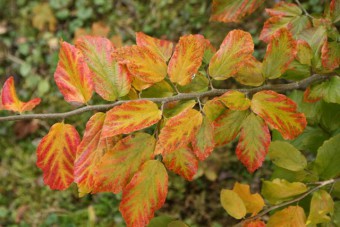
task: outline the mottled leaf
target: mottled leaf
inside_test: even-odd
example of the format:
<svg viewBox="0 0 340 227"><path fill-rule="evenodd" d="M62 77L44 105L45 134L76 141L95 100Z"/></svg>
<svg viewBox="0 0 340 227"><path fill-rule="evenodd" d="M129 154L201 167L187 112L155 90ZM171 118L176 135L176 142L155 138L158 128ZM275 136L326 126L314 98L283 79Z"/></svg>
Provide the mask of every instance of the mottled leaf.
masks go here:
<svg viewBox="0 0 340 227"><path fill-rule="evenodd" d="M225 93L221 96L219 98L220 101L227 107L232 110L245 110L249 108L251 103L244 93L234 90L232 90Z"/></svg>
<svg viewBox="0 0 340 227"><path fill-rule="evenodd" d="M207 117L208 118L212 121L214 121L227 110L227 109L219 99L220 98L216 97L210 100L209 100L204 104L203 111Z"/></svg>
<svg viewBox="0 0 340 227"><path fill-rule="evenodd" d="M119 64L112 58L111 54L114 48L110 40L101 37L83 36L76 41L76 47L81 50L88 65L93 74L92 78L94 83L94 88L97 93L104 99L109 101L113 101L120 97L126 95L129 91L131 87L131 79L129 74L125 66Z"/></svg>
<svg viewBox="0 0 340 227"><path fill-rule="evenodd" d="M76 157L77 146L79 145L80 141L80 137L78 133L75 128L71 125L62 123L55 123L50 129L47 135L43 137L39 144L37 148L37 165L43 172L43 176L45 184L49 185L50 188L54 190L63 190L69 187L74 180L74 161Z"/></svg>
<svg viewBox="0 0 340 227"><path fill-rule="evenodd" d="M179 101L169 102L164 105L163 114L163 115L165 118L169 118L173 117L178 114L179 114L185 110L190 109L191 109L196 105L196 101L194 100L185 101L187 100L183 100Z"/></svg>
<svg viewBox="0 0 340 227"><path fill-rule="evenodd" d="M299 206L290 206L280 211L275 212L269 219L267 225L267 227L272 227L285 226L294 227L305 226L306 218L304 210Z"/></svg>
<svg viewBox="0 0 340 227"><path fill-rule="evenodd" d="M209 75L217 80L224 80L236 74L244 64L252 58L252 54L254 50L254 46L252 38L250 34L246 32L239 30L234 30L229 32L223 41L219 49L216 53L211 59L209 66Z"/></svg>
<svg viewBox="0 0 340 227"><path fill-rule="evenodd" d="M329 103L335 103L340 104L340 78L336 76L334 76L330 78L330 80L317 84L311 86L307 88L304 94L304 101L307 102L312 103L318 101L322 98L323 98L323 100Z"/></svg>
<svg viewBox="0 0 340 227"><path fill-rule="evenodd" d="M273 91L264 90L259 92L254 95L252 99L251 107L252 111L264 119L267 124L271 127L278 130L282 135L284 139L293 139L302 133L305 128L307 124L305 116L303 113L298 113L296 104L292 100L285 96L277 93Z"/></svg>
<svg viewBox="0 0 340 227"><path fill-rule="evenodd" d="M138 46L142 46L147 48L148 49L155 55L161 56L164 61L168 61L172 54L173 50L173 43L169 41L165 40L158 39L147 35L141 32L136 32L136 42Z"/></svg>
<svg viewBox="0 0 340 227"><path fill-rule="evenodd" d="M161 119L162 113L158 108L156 104L150 101L146 100L139 100L137 101L131 101L115 107L108 111L104 124L102 134L102 138L110 137L121 134L126 134L142 129L146 128L156 123Z"/></svg>
<svg viewBox="0 0 340 227"><path fill-rule="evenodd" d="M15 87L14 83L14 79L11 75L5 82L0 93L0 110L3 109L18 112L20 113L34 109L36 106L40 104L41 100L40 98L35 98L27 102L23 102L18 98Z"/></svg>
<svg viewBox="0 0 340 227"><path fill-rule="evenodd" d="M162 81L165 77L167 73L167 66L165 62L162 57L158 55L151 51L148 47L143 46L139 46L133 45L135 46L129 46L120 48L115 50L111 55L119 62L127 65L128 69L133 76L147 83L153 84Z"/></svg>
<svg viewBox="0 0 340 227"><path fill-rule="evenodd" d="M271 16L284 16L291 17L298 16L302 14L302 11L299 6L295 5L297 4L283 2L279 2L272 8L266 8L266 12Z"/></svg>
<svg viewBox="0 0 340 227"><path fill-rule="evenodd" d="M338 0L331 0L330 5L330 14L333 21L333 23L338 23L336 22L340 21L340 1Z"/></svg>
<svg viewBox="0 0 340 227"><path fill-rule="evenodd" d="M203 35L187 35L181 37L177 45L176 45L174 53L169 62L168 69L168 74L171 81L182 86L189 84L194 76L197 72L199 67L201 66L205 47L205 41Z"/></svg>
<svg viewBox="0 0 340 227"><path fill-rule="evenodd" d="M215 145L214 138L214 127L212 121L210 121L210 119L205 116L203 118L202 124L196 135L193 139L192 144L193 150L196 156L202 161L208 157L211 153L213 150Z"/></svg>
<svg viewBox="0 0 340 227"><path fill-rule="evenodd" d="M307 167L307 161L303 154L292 145L290 143L283 141L273 141L270 145L268 154L271 160L276 165L282 168L284 168L293 171L300 171Z"/></svg>
<svg viewBox="0 0 340 227"><path fill-rule="evenodd" d="M187 109L171 118L166 122L164 127L162 128L156 145L155 154L162 154L164 155L172 152L180 148L185 147L191 142L196 135L200 126L202 122L202 116L200 112L196 110L192 109Z"/></svg>
<svg viewBox="0 0 340 227"><path fill-rule="evenodd" d="M236 148L236 153L239 160L245 165L249 172L253 172L261 166L263 162L268 151L269 146L271 138L270 133L268 127L263 120L259 117L252 113L243 121L238 144Z"/></svg>
<svg viewBox="0 0 340 227"><path fill-rule="evenodd" d="M252 57L252 58L244 63L244 64L234 76L235 80L240 83L244 85L251 86L258 86L262 85L265 80L265 78L262 73L262 63L256 60L256 58Z"/></svg>
<svg viewBox="0 0 340 227"><path fill-rule="evenodd" d="M139 133L133 134L119 141L113 148L106 152L104 156L103 155L95 169L95 173L96 177L95 182L96 186L93 192L108 192L117 193L121 192L131 179L133 175L137 172L142 164L148 160L152 159L155 145L155 141L154 137L148 134L139 132Z"/></svg>
<svg viewBox="0 0 340 227"><path fill-rule="evenodd" d="M59 54L59 58L58 65L54 74L54 78L57 85L64 98L67 102L79 104L80 103L86 103L90 100L92 96L93 86L93 82L91 78L91 73L89 69L81 52L72 45L66 42L61 42L61 48Z"/></svg>
<svg viewBox="0 0 340 227"><path fill-rule="evenodd" d="M291 183L283 179L275 179L272 181L264 181L263 180L261 193L264 198L272 204L278 204L291 199L295 196L299 195L307 191L308 189L306 185L300 182L293 182Z"/></svg>
<svg viewBox="0 0 340 227"><path fill-rule="evenodd" d="M154 216L154 212L158 209L162 207L165 201L168 189L168 176L166 170L161 162L154 160L149 160L143 164L139 171L133 177L130 182L123 191L122 200L120 204L119 208L125 221L128 226L146 226L149 222Z"/></svg>
<svg viewBox="0 0 340 227"><path fill-rule="evenodd" d="M327 70L332 71L340 66L340 46L339 42L334 41L332 42L325 41L323 45L321 50L321 54L322 66Z"/></svg>
<svg viewBox="0 0 340 227"><path fill-rule="evenodd" d="M222 205L222 206L226 211L228 214L237 219L241 219L242 218L246 215L246 209L245 205L242 200L237 193L231 190L226 189L222 189L220 195L220 201Z"/></svg>
<svg viewBox="0 0 340 227"><path fill-rule="evenodd" d="M313 55L312 54L312 50L308 43L306 41L302 40L298 40L297 43L297 53L296 58L301 64L305 64L310 66L311 64L311 60Z"/></svg>
<svg viewBox="0 0 340 227"><path fill-rule="evenodd" d="M309 225L315 225L321 223L327 223L331 221L331 217L329 217L333 214L334 210L334 203L332 198L330 194L328 194L325 190L321 190L313 193L312 200L311 200L309 216L308 216L306 224Z"/></svg>
<svg viewBox="0 0 340 227"><path fill-rule="evenodd" d="M197 159L190 148L183 147L176 150L163 156L163 161L166 167L170 170L181 176L187 180L191 181L196 173L198 169L198 161Z"/></svg>
<svg viewBox="0 0 340 227"><path fill-rule="evenodd" d="M283 28L281 29L273 35L267 47L266 54L264 59L262 68L263 74L266 78L272 79L280 77L286 70L291 62L294 60L297 50L297 44L288 30Z"/></svg>

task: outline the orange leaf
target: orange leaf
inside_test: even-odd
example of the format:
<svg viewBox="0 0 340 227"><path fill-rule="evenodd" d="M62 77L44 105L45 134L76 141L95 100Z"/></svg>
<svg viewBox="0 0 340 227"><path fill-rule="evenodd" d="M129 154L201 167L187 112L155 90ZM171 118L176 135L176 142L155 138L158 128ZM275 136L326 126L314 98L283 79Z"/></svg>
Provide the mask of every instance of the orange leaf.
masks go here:
<svg viewBox="0 0 340 227"><path fill-rule="evenodd" d="M171 81L178 84L182 86L186 85L190 83L193 77L197 72L202 63L203 56L205 47L205 38L201 35L187 35L181 37L178 44L176 45L174 53L169 63L168 67L168 71L169 77Z"/></svg>
<svg viewBox="0 0 340 227"><path fill-rule="evenodd" d="M221 44L220 48L210 60L209 69L209 75L217 80L222 80L227 79L232 76L236 74L239 70L246 62L252 58L252 54L254 50L254 46L251 35L247 32L239 30L230 31Z"/></svg>
<svg viewBox="0 0 340 227"><path fill-rule="evenodd" d="M267 224L267 227L277 227L290 226L295 227L302 226L306 226L306 218L305 214L304 209L299 206L290 206L282 210L278 211L271 216L270 217Z"/></svg>
<svg viewBox="0 0 340 227"><path fill-rule="evenodd" d="M162 57L162 58L165 62L168 61L172 54L173 50L173 43L167 40L163 40L152 37L145 34L141 32L136 32L136 42L138 46L142 46L147 48L154 54Z"/></svg>
<svg viewBox="0 0 340 227"><path fill-rule="evenodd" d="M171 170L177 174L190 181L192 180L198 169L198 161L194 154L192 152L190 148L186 148L184 147L176 150L170 153L168 153L163 157L163 161L166 167L170 170Z"/></svg>
<svg viewBox="0 0 340 227"><path fill-rule="evenodd" d="M247 167L248 171L252 173L261 166L263 162L268 151L271 139L270 134L268 127L264 121L259 117L252 113L245 119L242 125L242 129L241 129L239 141L237 146L236 151L237 156L242 163Z"/></svg>
<svg viewBox="0 0 340 227"><path fill-rule="evenodd" d="M76 41L76 47L81 50L89 67L92 72L92 76L94 84L95 91L104 99L109 101L113 101L120 97L125 96L129 92L131 85L131 79L128 71L125 66L119 64L112 58L111 54L114 49L110 40L100 37L84 36Z"/></svg>
<svg viewBox="0 0 340 227"><path fill-rule="evenodd" d="M154 212L158 209L162 207L165 201L168 189L168 177L167 172L162 163L156 160L149 160L143 164L140 170L133 177L130 182L123 191L122 200L119 207L123 217L126 222L127 226L146 226L149 222L154 216Z"/></svg>
<svg viewBox="0 0 340 227"><path fill-rule="evenodd" d="M250 106L250 100L246 97L244 93L234 90L232 90L225 93L221 96L219 98L220 101L227 107L232 110L245 110L249 108Z"/></svg>
<svg viewBox="0 0 340 227"><path fill-rule="evenodd" d="M303 132L307 124L305 116L303 113L298 113L296 103L284 95L272 91L264 90L266 91L261 91L255 94L252 99L251 107L252 111L264 119L267 124L271 127L278 130L282 135L284 139L294 139Z"/></svg>
<svg viewBox="0 0 340 227"><path fill-rule="evenodd" d="M203 161L205 159L210 155L213 150L215 145L214 138L214 128L213 124L211 120L205 116L203 119L202 124L196 135L193 139L192 143L193 151L198 158Z"/></svg>
<svg viewBox="0 0 340 227"><path fill-rule="evenodd" d="M192 141L198 130L202 122L202 117L201 113L196 110L192 109L187 109L182 112L169 119L165 124L166 125L162 128L156 145L155 154L160 154L164 155L172 152L180 148L185 147Z"/></svg>
<svg viewBox="0 0 340 227"><path fill-rule="evenodd" d="M293 38L291 33L286 29L282 28L272 36L269 44L267 48L266 54L263 63L263 75L267 78L273 79L281 76L285 72L289 65L294 59L297 52L297 42Z"/></svg>
<svg viewBox="0 0 340 227"><path fill-rule="evenodd" d="M299 6L295 5L297 4L283 2L279 2L272 8L267 8L265 9L267 13L271 16L284 16L291 17L298 16L302 14L302 11Z"/></svg>
<svg viewBox="0 0 340 227"><path fill-rule="evenodd" d="M322 65L326 70L332 71L339 67L340 63L340 47L339 43L335 41L331 42L329 42L326 40L325 40L322 47L321 51L321 55Z"/></svg>
<svg viewBox="0 0 340 227"><path fill-rule="evenodd" d="M264 1L265 0L227 0L229 1L221 0L213 0L212 10L212 14L210 18L211 21L216 21L228 23L229 22L240 22L241 19L247 15L248 15L254 12Z"/></svg>
<svg viewBox="0 0 340 227"><path fill-rule="evenodd" d="M137 172L142 164L148 160L152 159L155 145L155 141L154 137L148 134L144 133L137 133L124 138L121 140L101 158L100 162L97 166L95 171L96 173L96 186L94 190L96 192L110 192L117 193L121 192L131 179L133 175Z"/></svg>
<svg viewBox="0 0 340 227"><path fill-rule="evenodd" d="M79 104L80 103L87 103L91 99L92 95L93 87L93 83L91 79L91 73L87 65L81 52L72 45L66 42L61 42L61 48L59 54L59 60L57 68L54 74L54 78L57 85L64 98L67 102Z"/></svg>
<svg viewBox="0 0 340 227"><path fill-rule="evenodd" d="M113 108L107 112L107 116L104 123L102 134L102 138L111 137L121 134L126 134L142 129L146 128L156 123L161 119L162 113L158 108L156 104L150 101L146 100L140 100L134 101L127 102L119 106Z"/></svg>
<svg viewBox="0 0 340 227"><path fill-rule="evenodd" d="M264 222L260 220L253 220L255 221L250 221L245 223L243 226L244 227L264 227L266 226Z"/></svg>
<svg viewBox="0 0 340 227"><path fill-rule="evenodd" d="M38 146L37 151L37 165L43 172L43 176L45 184L49 185L50 188L56 190L63 190L69 187L74 180L74 161L76 157L77 146L78 146L80 142L80 138L78 133L75 128L71 125L62 123L55 123L51 128L49 132L41 141Z"/></svg>
<svg viewBox="0 0 340 227"><path fill-rule="evenodd" d="M242 122L246 119L249 114L249 111L240 111L226 110L225 112L214 121L214 136L215 142L217 146L221 146L227 144L236 138L241 128Z"/></svg>
<svg viewBox="0 0 340 227"><path fill-rule="evenodd" d="M167 66L165 62L161 56L157 55L147 47L143 46L139 46L133 45L135 46L123 47L118 49L113 52L112 55L119 62L127 65L128 69L132 75L145 82L151 84L159 82L164 79L167 73Z"/></svg>
<svg viewBox="0 0 340 227"><path fill-rule="evenodd" d="M17 96L17 95L14 83L14 80L13 75L6 80L0 93L0 100L1 98L0 105L0 110L2 109L19 112L20 113L34 109L36 106L40 104L41 100L40 98L35 98L27 102L21 102Z"/></svg>

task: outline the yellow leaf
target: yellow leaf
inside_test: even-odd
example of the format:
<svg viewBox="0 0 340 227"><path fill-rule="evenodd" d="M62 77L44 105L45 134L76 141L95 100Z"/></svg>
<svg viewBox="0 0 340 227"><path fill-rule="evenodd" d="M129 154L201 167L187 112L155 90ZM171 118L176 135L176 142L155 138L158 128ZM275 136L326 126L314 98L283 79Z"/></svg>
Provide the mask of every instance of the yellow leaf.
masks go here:
<svg viewBox="0 0 340 227"><path fill-rule="evenodd" d="M332 197L325 190L321 190L313 193L313 194L310 207L310 212L307 220L307 224L310 224L315 225L321 223L326 223L330 221L331 221L331 219L330 215L332 215L334 211L334 203Z"/></svg>
<svg viewBox="0 0 340 227"><path fill-rule="evenodd" d="M48 26L49 31L55 31L57 21L48 3L43 3L36 5L33 9L33 14L32 21L33 27L37 28L38 30L42 31L44 30L46 25Z"/></svg>
<svg viewBox="0 0 340 227"><path fill-rule="evenodd" d="M231 190L226 189L222 189L221 192L220 197L220 201L223 207L226 211L228 214L237 219L239 219L243 218L246 214L246 209L245 205L242 200L237 193Z"/></svg>
<svg viewBox="0 0 340 227"><path fill-rule="evenodd" d="M289 206L289 207L277 212L269 218L269 220L267 224L267 227L302 227L306 226L305 224L306 218L304 210L299 206Z"/></svg>

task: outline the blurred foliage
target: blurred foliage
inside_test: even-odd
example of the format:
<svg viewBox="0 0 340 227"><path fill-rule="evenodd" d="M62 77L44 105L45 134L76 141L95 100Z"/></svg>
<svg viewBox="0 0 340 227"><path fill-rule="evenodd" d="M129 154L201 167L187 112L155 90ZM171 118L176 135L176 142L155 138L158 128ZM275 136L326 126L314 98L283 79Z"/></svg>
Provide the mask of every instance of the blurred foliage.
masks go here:
<svg viewBox="0 0 340 227"><path fill-rule="evenodd" d="M184 1L168 0L39 0L0 0L0 73L0 85L11 75L15 77L20 97L24 100L34 97L42 97L43 102L34 112L62 112L73 108L64 101L53 81L53 74L58 61L59 39L70 41L82 34L95 34L109 37L117 45L134 43L134 31L141 31L158 38L166 38L175 42L182 34L199 33L209 39L216 48L230 30L237 28L250 32L253 36L256 50L254 55L261 59L265 51L265 46L258 38L264 22L267 17L263 9L274 5L275 1L268 1L241 24L228 24L209 22L211 0L188 0ZM37 121L0 123L0 226L125 226L117 207L121 196L107 193L78 198L75 185L66 191L56 192L43 185L42 173L35 165L35 150L39 140L44 136L54 121ZM253 175L249 174L239 162L233 152L235 146L231 144L215 151L200 167L199 173L193 182L188 182L175 175L170 175L169 192L166 204L157 214L170 216L184 221L191 226L229 226L231 222L219 203L219 193L222 188L231 187L235 181L251 183L254 191L259 187L260 177L270 176L271 164L267 161L263 167ZM320 13L323 8L323 0L311 0L303 2L304 7L311 12ZM66 120L73 123L81 133L91 113L87 113ZM99 98L93 101L98 102Z"/></svg>

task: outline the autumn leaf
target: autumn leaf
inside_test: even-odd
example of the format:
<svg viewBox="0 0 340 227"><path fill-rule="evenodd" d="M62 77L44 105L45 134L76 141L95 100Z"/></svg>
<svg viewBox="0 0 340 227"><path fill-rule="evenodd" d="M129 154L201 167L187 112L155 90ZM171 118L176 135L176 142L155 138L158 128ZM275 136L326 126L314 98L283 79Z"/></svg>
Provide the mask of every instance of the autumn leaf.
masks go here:
<svg viewBox="0 0 340 227"><path fill-rule="evenodd" d="M117 193L121 192L131 179L133 175L137 172L142 164L148 160L152 159L155 145L155 141L154 137L150 135L145 133L139 132L140 133L133 134L117 142L115 146L109 150L101 157L100 161L96 167L94 171L96 176L95 181L95 187L94 192L108 192Z"/></svg>
<svg viewBox="0 0 340 227"><path fill-rule="evenodd" d="M245 205L242 200L237 193L231 190L226 189L222 189L220 195L220 201L222 205L222 206L226 211L228 214L237 219L241 219L242 218L246 215L246 209Z"/></svg>
<svg viewBox="0 0 340 227"><path fill-rule="evenodd" d="M205 48L205 38L201 35L187 35L181 37L177 45L176 45L174 53L169 62L168 69L168 74L171 81L182 86L189 84L201 65Z"/></svg>
<svg viewBox="0 0 340 227"><path fill-rule="evenodd" d="M120 65L112 58L111 54L114 49L110 40L101 37L83 36L76 41L76 47L81 50L88 65L92 73L92 77L94 84L94 88L97 93L104 99L110 101L115 101L119 97L125 96L129 91L131 87L131 80L130 75L128 71L124 65Z"/></svg>
<svg viewBox="0 0 340 227"><path fill-rule="evenodd" d="M258 61L255 57L252 57L246 62L244 64L234 76L235 80L240 83L244 85L251 86L258 86L262 85L265 80L265 78L262 73L262 63Z"/></svg>
<svg viewBox="0 0 340 227"><path fill-rule="evenodd" d="M216 97L212 99L207 101L204 105L203 110L204 113L210 121L214 121L220 116L227 110L226 106L222 103L218 97Z"/></svg>
<svg viewBox="0 0 340 227"><path fill-rule="evenodd" d="M147 83L153 84L162 81L165 77L167 73L167 66L165 62L161 56L157 55L147 47L143 46L132 45L134 46L129 46L120 48L115 50L112 54L113 58L117 60L120 64L126 64L128 69L133 76Z"/></svg>
<svg viewBox="0 0 340 227"><path fill-rule="evenodd" d="M330 194L328 193L324 190L322 190L314 192L311 200L309 216L308 216L306 224L309 225L314 225L322 223L327 223L331 221L331 216L333 215L334 209L334 202Z"/></svg>
<svg viewBox="0 0 340 227"><path fill-rule="evenodd" d="M302 13L302 11L299 6L295 5L297 4L283 2L279 2L272 8L267 8L265 9L267 13L271 16L284 16L291 17L300 16Z"/></svg>
<svg viewBox="0 0 340 227"><path fill-rule="evenodd" d="M280 77L286 70L291 62L293 61L297 52L297 43L293 38L291 34L287 29L283 28L278 31L272 36L270 41L267 47L266 54L263 61L263 66L262 68L263 74L266 78L273 79Z"/></svg>
<svg viewBox="0 0 340 227"><path fill-rule="evenodd" d="M68 43L63 41L61 44L61 48L59 54L59 58L58 65L54 74L54 78L57 85L60 91L63 95L65 100L68 102L77 104L82 103L80 104L86 103L90 100L92 96L93 86L93 82L91 78L91 73L89 69L81 52L72 45Z"/></svg>
<svg viewBox="0 0 340 227"><path fill-rule="evenodd" d="M292 100L285 96L277 93L273 91L264 90L259 92L254 95L252 99L251 108L253 112L262 117L267 124L271 127L278 130L280 132L284 139L293 139L302 133L305 128L307 124L306 119L304 114L297 112L297 105Z"/></svg>
<svg viewBox="0 0 340 227"><path fill-rule="evenodd" d="M243 121L238 144L236 148L236 153L238 158L246 167L248 171L252 173L261 166L263 162L268 151L271 138L270 133L268 127L264 121L259 117L252 113Z"/></svg>
<svg viewBox="0 0 340 227"><path fill-rule="evenodd" d="M236 74L243 65L252 58L252 54L254 50L254 46L252 38L250 34L246 32L239 30L230 31L223 41L219 49L211 59L209 66L209 75L213 78L217 80L224 80Z"/></svg>
<svg viewBox="0 0 340 227"><path fill-rule="evenodd" d="M186 146L192 141L199 129L201 125L202 121L202 116L200 112L196 110L192 109L187 109L182 112L167 120L164 127L161 129L155 150L155 154L160 154L164 155L173 152L178 149Z"/></svg>
<svg viewBox="0 0 340 227"><path fill-rule="evenodd" d="M198 161L197 159L190 148L183 147L176 150L170 153L168 153L163 157L163 161L166 167L170 170L181 176L187 180L190 181L192 180L198 169Z"/></svg>
<svg viewBox="0 0 340 227"><path fill-rule="evenodd" d="M0 111L1 109L8 110L18 112L20 113L34 109L36 106L40 104L41 100L40 98L35 98L27 102L23 102L18 98L15 87L14 83L14 79L11 75L5 82L0 93Z"/></svg>
<svg viewBox="0 0 340 227"><path fill-rule="evenodd" d="M306 218L304 210L299 206L290 206L282 210L278 211L272 215L270 217L267 224L267 227L277 227L292 226L296 227L301 226L305 226Z"/></svg>
<svg viewBox="0 0 340 227"><path fill-rule="evenodd" d="M74 180L74 161L76 157L77 146L79 145L80 141L80 137L78 133L75 128L71 125L62 123L55 123L51 128L49 132L40 142L37 148L37 165L43 172L43 176L45 184L49 185L50 188L54 190L63 190L69 187Z"/></svg>
<svg viewBox="0 0 340 227"><path fill-rule="evenodd" d="M312 56L312 50L308 43L306 41L302 40L298 40L297 43L297 53L296 58L301 64L305 64L310 66L313 54Z"/></svg>
<svg viewBox="0 0 340 227"><path fill-rule="evenodd" d="M149 222L154 216L154 212L158 209L162 207L165 201L168 189L168 176L166 170L161 162L154 160L150 160L145 162L138 172L136 173L128 184L123 191L122 198L119 208L125 221L128 226L146 226Z"/></svg>
<svg viewBox="0 0 340 227"><path fill-rule="evenodd" d="M246 97L244 93L234 90L232 90L225 93L221 96L219 98L220 101L227 107L232 110L245 110L249 108L251 103L249 99Z"/></svg>
<svg viewBox="0 0 340 227"><path fill-rule="evenodd" d="M256 220L252 221L248 221L244 223L243 227L266 227L266 225L263 221L259 220Z"/></svg>
<svg viewBox="0 0 340 227"><path fill-rule="evenodd" d="M196 104L196 101L194 100L180 100L182 101L177 101L169 102L164 105L163 114L164 117L166 118L170 118L175 116L188 109L192 109Z"/></svg>
<svg viewBox="0 0 340 227"><path fill-rule="evenodd" d="M340 47L339 43L335 41L331 42L325 41L323 45L321 50L321 54L322 66L327 70L332 71L339 67L340 63ZM340 3L338 3L339 4L340 6Z"/></svg>
<svg viewBox="0 0 340 227"><path fill-rule="evenodd" d="M227 1L221 0L213 0L212 7L212 13L210 19L212 21L216 21L228 23L229 22L238 22L247 15L251 14L252 13L265 1L263 0L231 0Z"/></svg>
<svg viewBox="0 0 340 227"><path fill-rule="evenodd" d="M141 32L136 32L136 42L138 46L142 46L147 48L154 54L162 57L162 58L165 62L169 60L172 54L173 50L173 44L171 41L159 39L149 36Z"/></svg>
<svg viewBox="0 0 340 227"><path fill-rule="evenodd" d="M33 9L32 23L33 27L37 28L38 30L43 31L43 29L44 31L46 24L49 31L54 32L56 29L57 21L49 4L47 3L43 3L36 5Z"/></svg>
<svg viewBox="0 0 340 227"><path fill-rule="evenodd" d="M102 138L111 137L121 134L126 134L142 129L146 128L156 123L161 119L162 113L158 108L156 104L150 101L146 100L140 100L134 101L127 102L119 106L114 107L107 112L107 116L104 123L102 134Z"/></svg>
<svg viewBox="0 0 340 227"><path fill-rule="evenodd" d="M203 119L201 126L193 139L192 143L193 151L198 158L198 159L202 161L208 157L214 149L215 144L214 139L214 126L212 122L208 117L204 116Z"/></svg>

